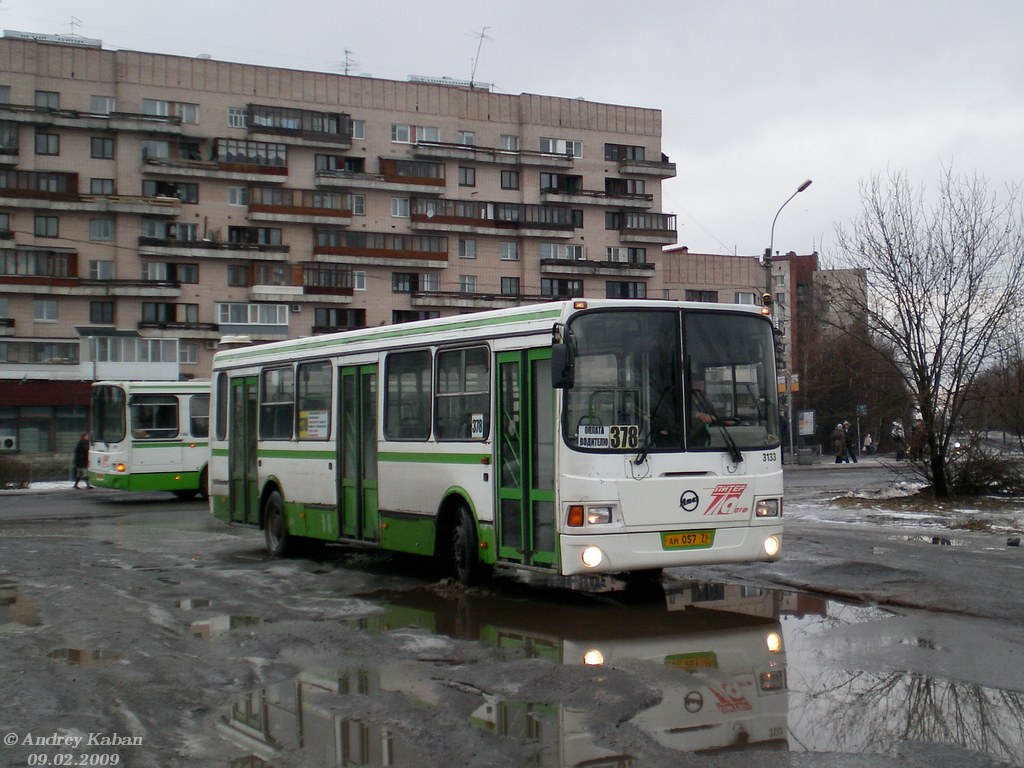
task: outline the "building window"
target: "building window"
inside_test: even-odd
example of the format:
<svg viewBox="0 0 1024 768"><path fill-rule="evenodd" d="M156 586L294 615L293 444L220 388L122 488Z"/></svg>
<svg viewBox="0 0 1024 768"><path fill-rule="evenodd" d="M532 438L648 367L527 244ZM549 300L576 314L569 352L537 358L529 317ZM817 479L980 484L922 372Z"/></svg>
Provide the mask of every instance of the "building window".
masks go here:
<svg viewBox="0 0 1024 768"><path fill-rule="evenodd" d="M752 292L735 292L734 299L736 304L751 305L756 304L756 295Z"/></svg>
<svg viewBox="0 0 1024 768"><path fill-rule="evenodd" d="M98 95L90 95L90 111L95 114L108 115L115 111L115 97Z"/></svg>
<svg viewBox="0 0 1024 768"><path fill-rule="evenodd" d="M38 155L59 155L60 151L59 135L37 131L35 135L35 153Z"/></svg>
<svg viewBox="0 0 1024 768"><path fill-rule="evenodd" d="M459 257L467 259L475 259L477 254L476 247L477 244L475 239L471 239L459 238Z"/></svg>
<svg viewBox="0 0 1024 768"><path fill-rule="evenodd" d="M476 142L475 132L471 131L461 130L457 132L457 143L463 145L470 146L474 146Z"/></svg>
<svg viewBox="0 0 1024 768"><path fill-rule="evenodd" d="M584 259L583 244L549 243L541 243L539 248L541 260L564 260L575 261Z"/></svg>
<svg viewBox="0 0 1024 768"><path fill-rule="evenodd" d="M459 292L464 293L475 293L477 289L477 279L475 275L459 275Z"/></svg>
<svg viewBox="0 0 1024 768"><path fill-rule="evenodd" d="M55 216L42 216L36 215L34 221L34 235L37 237L48 237L55 238L59 236L59 218Z"/></svg>
<svg viewBox="0 0 1024 768"><path fill-rule="evenodd" d="M416 142L440 142L440 131L438 127L432 126L416 126Z"/></svg>
<svg viewBox="0 0 1024 768"><path fill-rule="evenodd" d="M248 188L244 186L229 186L227 190L228 194L228 204L234 206L248 206Z"/></svg>
<svg viewBox="0 0 1024 768"><path fill-rule="evenodd" d="M505 295L518 296L520 293L520 277L501 277L500 282L501 295Z"/></svg>
<svg viewBox="0 0 1024 768"><path fill-rule="evenodd" d="M437 273L392 273L392 291L396 293L407 293L423 291L438 291L439 279Z"/></svg>
<svg viewBox="0 0 1024 768"><path fill-rule="evenodd" d="M583 288L583 281L576 279L564 279L542 278L541 283L541 294L545 296L567 298L580 297L584 295Z"/></svg>
<svg viewBox="0 0 1024 768"><path fill-rule="evenodd" d="M614 299L644 299L647 297L646 284L642 282L626 281L608 281L606 284L606 297Z"/></svg>
<svg viewBox="0 0 1024 768"><path fill-rule="evenodd" d="M111 137L91 137L90 141L91 153L91 158L104 159L114 159L114 139Z"/></svg>
<svg viewBox="0 0 1024 768"><path fill-rule="evenodd" d="M38 90L35 93L35 107L45 109L60 110L60 95L58 92Z"/></svg>
<svg viewBox="0 0 1024 768"><path fill-rule="evenodd" d="M582 158L582 141L569 139L541 137L539 141L539 148L542 153L565 155L576 158Z"/></svg>
<svg viewBox="0 0 1024 768"><path fill-rule="evenodd" d="M365 140L365 121L360 119L354 119L351 121L352 139Z"/></svg>
<svg viewBox="0 0 1024 768"><path fill-rule="evenodd" d="M500 259L503 261L519 261L519 250L517 242L501 242L499 245Z"/></svg>
<svg viewBox="0 0 1024 768"><path fill-rule="evenodd" d="M114 279L114 261L110 260L90 260L88 264L88 278L92 280L110 280Z"/></svg>
<svg viewBox="0 0 1024 768"><path fill-rule="evenodd" d="M408 198L391 198L391 217L397 217L408 218L410 215L410 202Z"/></svg>
<svg viewBox="0 0 1024 768"><path fill-rule="evenodd" d="M245 265L239 265L233 264L228 266L227 271L227 285L237 287L247 287L249 284L249 268Z"/></svg>
<svg viewBox="0 0 1024 768"><path fill-rule="evenodd" d="M520 187L520 172L515 170L502 170L500 174L500 183L502 189L511 189L518 190Z"/></svg>
<svg viewBox="0 0 1024 768"><path fill-rule="evenodd" d="M646 264L646 248L640 247L608 247L606 250L607 261L619 263L638 264Z"/></svg>
<svg viewBox="0 0 1024 768"><path fill-rule="evenodd" d="M89 239L92 241L109 241L114 239L114 223L113 219L101 218L89 219Z"/></svg>
<svg viewBox="0 0 1024 768"><path fill-rule="evenodd" d="M58 319L58 302L54 299L35 299L33 303L33 320L40 322L56 322Z"/></svg>
<svg viewBox="0 0 1024 768"><path fill-rule="evenodd" d="M102 324L109 325L114 323L114 301L90 301L90 324Z"/></svg>
<svg viewBox="0 0 1024 768"><path fill-rule="evenodd" d="M367 275L365 271L358 270L352 272L353 289L357 291L365 291L366 289Z"/></svg>
<svg viewBox="0 0 1024 768"><path fill-rule="evenodd" d="M518 152L520 148L519 137L515 135L502 134L500 137L499 146L501 150Z"/></svg>
<svg viewBox="0 0 1024 768"><path fill-rule="evenodd" d="M349 329L365 327L365 310L333 307L315 307L314 312L314 326L319 329Z"/></svg>
<svg viewBox="0 0 1024 768"><path fill-rule="evenodd" d="M645 161L645 150L644 146L624 145L605 143L605 160L614 161L623 161L627 160L636 161Z"/></svg>
<svg viewBox="0 0 1024 768"><path fill-rule="evenodd" d="M688 290L685 291L685 300L693 302L707 302L714 303L718 302L718 292L711 290Z"/></svg>
<svg viewBox="0 0 1024 768"><path fill-rule="evenodd" d="M391 124L391 141L397 143L411 143L411 137L412 135L411 126L404 124Z"/></svg>
<svg viewBox="0 0 1024 768"><path fill-rule="evenodd" d="M460 166L458 169L458 182L459 186L467 186L471 187L476 186L475 168L471 167L466 167Z"/></svg>
<svg viewBox="0 0 1024 768"><path fill-rule="evenodd" d="M188 342L181 340L178 345L178 363L184 365L194 365L198 364L199 352L199 345L194 342ZM199 401L199 398L193 398L191 402L193 406ZM198 436L197 431L193 428L192 432L193 436ZM196 417L193 417L194 424Z"/></svg>
<svg viewBox="0 0 1024 768"><path fill-rule="evenodd" d="M114 180L106 178L90 178L90 194L95 195L112 195L115 193Z"/></svg>
<svg viewBox="0 0 1024 768"><path fill-rule="evenodd" d="M361 194L352 194L348 196L349 198L349 207L352 215L359 216L365 216L365 196Z"/></svg>
<svg viewBox="0 0 1024 768"><path fill-rule="evenodd" d="M248 111L246 107L229 107L227 111L227 124L229 128L247 129L248 125Z"/></svg>
<svg viewBox="0 0 1024 768"><path fill-rule="evenodd" d="M288 327L289 308L288 304L277 304L235 303L225 302L216 304L218 323L229 325L259 325Z"/></svg>

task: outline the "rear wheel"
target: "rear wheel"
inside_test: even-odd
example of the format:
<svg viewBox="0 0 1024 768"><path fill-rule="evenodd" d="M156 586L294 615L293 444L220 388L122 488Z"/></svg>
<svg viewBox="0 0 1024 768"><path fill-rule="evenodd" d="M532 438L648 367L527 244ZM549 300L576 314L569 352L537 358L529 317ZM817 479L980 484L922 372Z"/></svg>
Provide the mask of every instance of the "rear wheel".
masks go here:
<svg viewBox="0 0 1024 768"><path fill-rule="evenodd" d="M198 492L203 499L208 499L209 494L208 475L208 471L205 466L200 472L198 484Z"/></svg>
<svg viewBox="0 0 1024 768"><path fill-rule="evenodd" d="M284 558L293 554L295 538L288 533L283 499L279 491L273 491L266 499L263 512L264 520L264 529L267 552L273 558Z"/></svg>
<svg viewBox="0 0 1024 768"><path fill-rule="evenodd" d="M481 562L479 558L479 544L473 516L467 507L463 505L458 508L455 524L452 530L450 551L451 559L451 573L458 581L467 586L472 586L486 580L490 574L490 568Z"/></svg>

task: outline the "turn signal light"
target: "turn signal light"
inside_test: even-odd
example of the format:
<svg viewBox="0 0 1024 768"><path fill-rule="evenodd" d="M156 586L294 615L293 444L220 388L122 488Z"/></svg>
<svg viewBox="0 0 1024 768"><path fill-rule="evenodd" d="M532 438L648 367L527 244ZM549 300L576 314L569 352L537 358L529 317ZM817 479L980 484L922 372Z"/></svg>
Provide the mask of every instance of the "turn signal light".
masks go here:
<svg viewBox="0 0 1024 768"><path fill-rule="evenodd" d="M570 527L583 527L585 518L583 505L569 505L568 512L567 525Z"/></svg>

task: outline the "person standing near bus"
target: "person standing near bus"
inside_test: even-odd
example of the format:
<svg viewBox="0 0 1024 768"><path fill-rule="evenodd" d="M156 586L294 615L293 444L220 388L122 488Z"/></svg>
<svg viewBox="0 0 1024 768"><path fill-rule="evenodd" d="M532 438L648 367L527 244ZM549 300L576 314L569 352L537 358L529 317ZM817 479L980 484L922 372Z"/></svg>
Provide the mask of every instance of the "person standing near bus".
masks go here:
<svg viewBox="0 0 1024 768"><path fill-rule="evenodd" d="M90 434L87 432L82 434L74 450L73 458L74 474L75 478L74 483L74 488L79 488L79 481L85 480L85 488L92 488L88 474L88 462L90 443Z"/></svg>

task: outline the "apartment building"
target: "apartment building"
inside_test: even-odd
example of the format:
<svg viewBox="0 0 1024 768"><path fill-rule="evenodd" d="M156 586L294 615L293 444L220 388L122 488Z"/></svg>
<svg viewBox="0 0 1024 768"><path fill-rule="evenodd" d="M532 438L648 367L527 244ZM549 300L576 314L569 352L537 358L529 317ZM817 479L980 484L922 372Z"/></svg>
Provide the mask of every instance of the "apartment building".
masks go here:
<svg viewBox="0 0 1024 768"><path fill-rule="evenodd" d="M394 81L103 48L101 41L6 32L0 40L0 439L23 453L67 452L84 427L89 382L109 378L205 378L221 337L240 334L260 342L575 296L659 297L661 247L676 241L676 216L662 212L661 181L675 176L675 166L662 154L660 110L530 94L509 95L440 77Z"/></svg>

